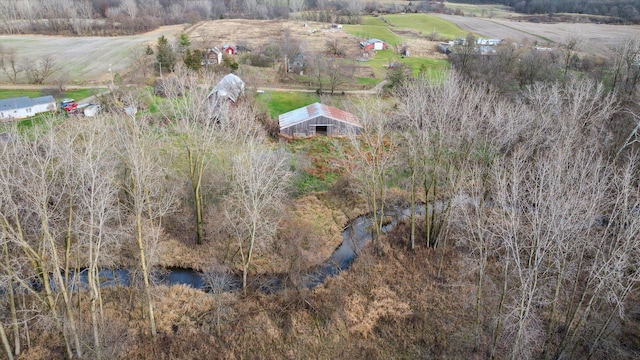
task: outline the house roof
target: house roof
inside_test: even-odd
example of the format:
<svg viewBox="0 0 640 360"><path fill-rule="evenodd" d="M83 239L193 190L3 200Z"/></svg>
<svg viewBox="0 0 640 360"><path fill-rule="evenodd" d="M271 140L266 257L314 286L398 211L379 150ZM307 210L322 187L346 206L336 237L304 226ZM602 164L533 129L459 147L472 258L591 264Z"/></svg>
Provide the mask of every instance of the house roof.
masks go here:
<svg viewBox="0 0 640 360"><path fill-rule="evenodd" d="M12 98L0 100L0 111L10 111L20 109L28 108L37 105L53 103L54 105L56 102L52 95L47 96L39 97L32 99L26 96L22 97Z"/></svg>
<svg viewBox="0 0 640 360"><path fill-rule="evenodd" d="M56 102L53 96L49 95L48 96L44 96L31 99L33 105L37 105L53 103L55 104Z"/></svg>
<svg viewBox="0 0 640 360"><path fill-rule="evenodd" d="M211 98L214 94L218 97L226 97L236 103L238 97L244 93L245 83L237 76L233 74L228 74L221 79L218 83L211 91L206 98Z"/></svg>
<svg viewBox="0 0 640 360"><path fill-rule="evenodd" d="M29 97L26 96L22 97L12 98L0 100L0 111L8 111L25 108L31 107L33 103Z"/></svg>
<svg viewBox="0 0 640 360"><path fill-rule="evenodd" d="M369 39L360 43L360 45L364 47L365 46L371 44L380 43L384 43L384 41L374 38L370 38L372 39Z"/></svg>
<svg viewBox="0 0 640 360"><path fill-rule="evenodd" d="M361 128L361 126L356 116L347 112L333 107L316 102L312 104L293 110L279 116L279 121L280 129L284 129L289 127L319 116L322 116L353 125Z"/></svg>

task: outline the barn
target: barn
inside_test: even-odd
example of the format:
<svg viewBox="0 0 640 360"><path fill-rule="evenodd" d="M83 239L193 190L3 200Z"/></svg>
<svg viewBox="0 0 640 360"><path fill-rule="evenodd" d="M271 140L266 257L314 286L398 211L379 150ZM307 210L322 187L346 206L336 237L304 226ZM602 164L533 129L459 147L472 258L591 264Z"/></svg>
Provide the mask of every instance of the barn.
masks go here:
<svg viewBox="0 0 640 360"><path fill-rule="evenodd" d="M365 51L376 50L380 50L387 49L387 45L384 41L374 38L372 38L367 40L360 43L360 47Z"/></svg>
<svg viewBox="0 0 640 360"><path fill-rule="evenodd" d="M55 111L57 107L55 99L49 95L50 96L36 97L38 98L20 97L0 100L0 120L4 120L21 119L33 116L39 113L51 111Z"/></svg>
<svg viewBox="0 0 640 360"><path fill-rule="evenodd" d="M244 93L245 83L237 76L233 74L228 74L223 77L207 96L208 99L212 101L218 101L221 99L226 99L230 100L235 103Z"/></svg>
<svg viewBox="0 0 640 360"><path fill-rule="evenodd" d="M285 138L291 139L296 138L303 138L321 135L328 136L346 136L352 134L357 134L361 132L362 128L357 118L352 114L336 108L316 102L286 113L279 116L279 121L280 135Z"/></svg>

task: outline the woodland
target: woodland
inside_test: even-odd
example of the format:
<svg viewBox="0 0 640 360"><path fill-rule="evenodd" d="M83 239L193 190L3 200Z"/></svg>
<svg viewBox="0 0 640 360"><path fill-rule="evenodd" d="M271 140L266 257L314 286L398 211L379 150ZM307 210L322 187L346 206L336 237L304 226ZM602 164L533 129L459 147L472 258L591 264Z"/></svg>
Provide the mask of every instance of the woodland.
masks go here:
<svg viewBox="0 0 640 360"><path fill-rule="evenodd" d="M379 94L322 96L323 102L337 101L360 120L362 132L342 137L285 141L277 137L277 124L248 91L236 103L208 98L209 89L200 84L215 84L222 74L189 69L179 60L153 88L112 83L103 112L91 119L52 113L32 122L3 124L0 140L0 358L12 359L190 359L239 358L272 359L396 358L507 359L636 359L640 354L640 181L638 163L640 116L638 93L640 40L623 39L611 59L586 61L570 39L553 52L499 50L494 57L479 56L463 44L450 56L452 68L434 75L390 69L387 86ZM366 231L372 240L359 249L349 268L310 287L304 277L327 261L351 225L362 216L369 220ZM205 289L165 283L162 276L176 267L201 274ZM126 282L113 281L104 274L124 270L131 274ZM396 225L389 215L400 208L408 215ZM137 115L123 111L131 103L140 106ZM279 286L265 286L262 280L276 277Z"/></svg>

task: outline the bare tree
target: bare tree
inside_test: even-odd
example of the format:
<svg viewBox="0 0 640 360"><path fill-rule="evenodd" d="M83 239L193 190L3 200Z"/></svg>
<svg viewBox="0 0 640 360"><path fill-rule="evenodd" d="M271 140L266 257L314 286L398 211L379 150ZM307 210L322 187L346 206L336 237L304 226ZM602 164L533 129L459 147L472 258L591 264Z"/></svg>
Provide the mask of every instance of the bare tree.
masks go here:
<svg viewBox="0 0 640 360"><path fill-rule="evenodd" d="M171 163L161 157L161 152L157 150L161 145L157 140L144 120L136 119L122 119L117 125L116 135L119 144L120 156L125 167L125 172L121 181L120 186L127 195L127 206L135 221L135 239L138 249L138 258L143 276L144 294L151 336L155 337L157 333L154 313L153 300L151 294L149 274L149 260L147 256L150 247L158 240L163 217L173 209L176 195L175 190L166 182L167 170L163 164Z"/></svg>
<svg viewBox="0 0 640 360"><path fill-rule="evenodd" d="M249 139L241 150L232 156L232 171L230 180L230 191L227 197L227 204L225 208L227 223L237 243L240 256L243 279L243 289L246 294L248 272L253 260L254 254L258 249L262 249L274 239L278 226L282 202L291 174L288 168L288 155L282 150L272 150L265 146L260 139Z"/></svg>
<svg viewBox="0 0 640 360"><path fill-rule="evenodd" d="M569 69L571 68L574 61L574 57L577 57L577 52L580 51L581 42L578 38L571 36L561 43L560 48L561 53L562 51L563 67L563 77L566 79Z"/></svg>
<svg viewBox="0 0 640 360"><path fill-rule="evenodd" d="M46 80L58 70L56 63L53 57L49 56L45 56L36 62L28 61L23 65L28 81L33 84L44 84Z"/></svg>
<svg viewBox="0 0 640 360"><path fill-rule="evenodd" d="M391 165L395 160L395 145L391 138L391 123L384 111L384 101L379 97L359 99L352 112L357 116L362 127L362 132L348 134L354 151L351 160L354 166L354 176L358 192L362 194L366 201L373 218L373 225L371 230L374 246L378 255L382 255L383 251L381 242L382 228L385 219L386 181Z"/></svg>
<svg viewBox="0 0 640 360"><path fill-rule="evenodd" d="M633 94L640 79L640 65L637 60L640 56L640 40L637 38L629 38L622 41L614 50L615 54L611 68L612 75L611 84L613 90L617 89L624 94L629 95Z"/></svg>
<svg viewBox="0 0 640 360"><path fill-rule="evenodd" d="M15 49L10 49L0 45L0 66L3 72L10 82L14 84L17 82L17 76L22 70L18 65L18 61Z"/></svg>
<svg viewBox="0 0 640 360"><path fill-rule="evenodd" d="M101 287L99 276L100 268L113 263L114 259L108 259L110 250L113 252L115 242L114 230L109 225L116 218L117 202L117 186L113 180L117 177L117 159L112 152L115 147L114 138L102 135L111 131L108 120L102 117L95 119L90 126L80 123L70 127L70 131L65 134L71 138L63 139L68 143L73 145L66 158L68 168L67 173L72 176L70 187L70 201L75 203L74 211L70 212L70 218L74 219L76 224L73 230L81 245L88 265L87 274L87 284L90 290L90 310L94 344L94 354L97 359L102 359L102 347L100 326L103 322Z"/></svg>

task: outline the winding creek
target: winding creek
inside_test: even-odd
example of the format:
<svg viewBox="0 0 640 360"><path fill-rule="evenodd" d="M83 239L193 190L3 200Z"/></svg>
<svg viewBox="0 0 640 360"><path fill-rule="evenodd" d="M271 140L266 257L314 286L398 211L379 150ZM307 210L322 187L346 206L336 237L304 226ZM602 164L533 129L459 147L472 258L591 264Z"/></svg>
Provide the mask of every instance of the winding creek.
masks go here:
<svg viewBox="0 0 640 360"><path fill-rule="evenodd" d="M328 278L336 275L350 267L360 251L371 239L370 229L372 225L372 219L366 215L362 215L352 220L347 224L342 232L342 243L334 251L327 261L301 275L301 286L311 289L324 283ZM211 290L203 273L195 270L184 268L165 268L156 276L158 284L171 285L181 284L206 291ZM286 274L265 274L252 277L249 286L265 293L274 293L285 288ZM102 269L100 273L100 286L127 285L131 284L131 272L126 269ZM397 208L390 210L384 214L390 219L382 228L385 233L393 229L399 222L410 217L411 207L401 209ZM234 274L227 275L223 291L235 291L241 288L241 276ZM416 205L416 216L424 216L427 208L424 204ZM87 284L86 271L79 272L79 283ZM436 204L440 208L443 204ZM430 204L429 209L434 208Z"/></svg>

